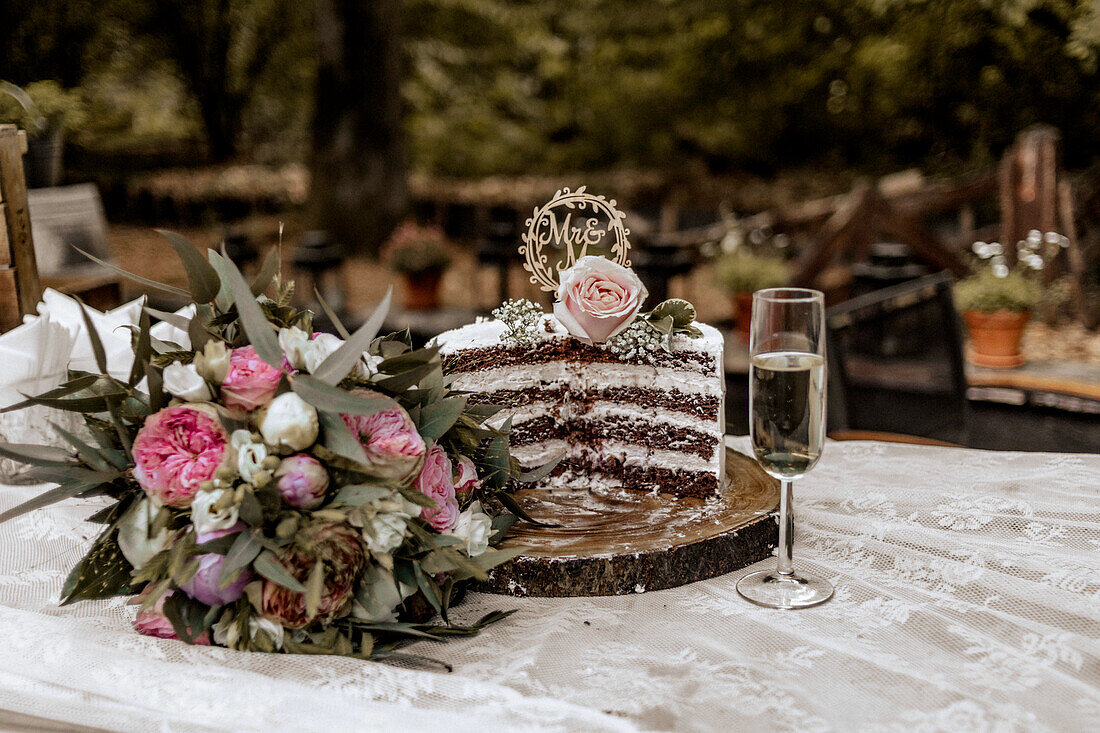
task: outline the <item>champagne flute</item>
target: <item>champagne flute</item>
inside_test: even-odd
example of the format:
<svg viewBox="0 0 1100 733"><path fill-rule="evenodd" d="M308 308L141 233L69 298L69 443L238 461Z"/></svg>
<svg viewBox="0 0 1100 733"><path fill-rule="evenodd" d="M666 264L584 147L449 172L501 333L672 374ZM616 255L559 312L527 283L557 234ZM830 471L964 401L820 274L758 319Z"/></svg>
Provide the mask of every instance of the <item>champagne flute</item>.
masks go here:
<svg viewBox="0 0 1100 733"><path fill-rule="evenodd" d="M821 455L825 434L826 371L823 294L819 291L799 288L775 288L754 292L751 320L750 345L750 434L756 459L765 471L781 481L778 559L776 569L755 572L742 577L736 587L741 596L760 606L788 609L808 607L825 602L833 595L833 588L826 580L795 572L792 563L794 528L792 501L793 482L811 470Z"/></svg>

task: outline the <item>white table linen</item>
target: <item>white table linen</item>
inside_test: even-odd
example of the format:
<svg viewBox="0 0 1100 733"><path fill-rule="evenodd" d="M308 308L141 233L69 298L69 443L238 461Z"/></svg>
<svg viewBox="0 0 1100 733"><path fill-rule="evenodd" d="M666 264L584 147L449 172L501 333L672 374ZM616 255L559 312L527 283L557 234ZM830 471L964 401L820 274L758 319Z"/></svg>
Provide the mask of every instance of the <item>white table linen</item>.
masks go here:
<svg viewBox="0 0 1100 733"><path fill-rule="evenodd" d="M99 528L81 521L96 508L93 502L68 502L0 525L0 709L38 718L120 730L480 730L540 730L1055 731L1100 730L1100 455L1004 453L860 442L829 444L820 465L796 486L796 564L833 582L837 596L823 606L794 612L760 609L738 598L734 586L741 572L667 591L612 598L524 599L474 594L454 614L469 621L492 609L518 608L518 614L475 637L442 644L418 643L407 650L453 663L451 674L336 658L246 654L139 636L129 629L134 610L121 599L56 606L62 579ZM34 493L25 487L1 487L0 508L7 508ZM733 439L733 446L747 451L746 439Z"/></svg>

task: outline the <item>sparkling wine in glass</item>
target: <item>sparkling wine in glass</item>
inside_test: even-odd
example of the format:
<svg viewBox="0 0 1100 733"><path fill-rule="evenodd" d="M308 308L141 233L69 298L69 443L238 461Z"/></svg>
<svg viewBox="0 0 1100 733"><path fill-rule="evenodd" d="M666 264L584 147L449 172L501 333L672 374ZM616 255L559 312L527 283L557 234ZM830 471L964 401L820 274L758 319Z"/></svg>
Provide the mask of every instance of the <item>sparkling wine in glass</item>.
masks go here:
<svg viewBox="0 0 1100 733"><path fill-rule="evenodd" d="M748 600L761 606L790 609L818 605L833 595L833 587L826 580L794 572L792 560L794 529L792 499L793 481L812 469L821 455L825 434L826 375L823 295L819 291L796 288L776 288L754 293L750 337L750 434L756 459L764 470L781 481L780 524L777 569L755 572L744 576L737 584L737 591Z"/></svg>

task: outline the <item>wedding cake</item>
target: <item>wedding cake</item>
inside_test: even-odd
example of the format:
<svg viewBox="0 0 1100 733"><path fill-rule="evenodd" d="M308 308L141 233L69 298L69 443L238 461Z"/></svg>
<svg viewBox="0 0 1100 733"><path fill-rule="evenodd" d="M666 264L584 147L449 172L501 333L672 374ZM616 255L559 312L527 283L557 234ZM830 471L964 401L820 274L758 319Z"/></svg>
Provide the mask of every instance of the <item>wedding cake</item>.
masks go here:
<svg viewBox="0 0 1100 733"><path fill-rule="evenodd" d="M695 321L695 308L685 300L671 299L644 311L647 290L629 266L625 228L613 202L580 190L560 190L553 201L533 213L521 251L534 281L556 295L552 314L529 301L508 301L493 312L493 317L442 334L435 339L453 389L470 393L469 403L503 406L492 424L509 427L514 456L527 469L563 457L541 485L552 490L610 487L707 499L719 496L724 472L724 400L723 337L717 329ZM612 258L585 254L609 235ZM556 244L565 254L556 266L543 247ZM557 219L563 208L567 212L563 223ZM575 226L572 215L585 217Z"/></svg>

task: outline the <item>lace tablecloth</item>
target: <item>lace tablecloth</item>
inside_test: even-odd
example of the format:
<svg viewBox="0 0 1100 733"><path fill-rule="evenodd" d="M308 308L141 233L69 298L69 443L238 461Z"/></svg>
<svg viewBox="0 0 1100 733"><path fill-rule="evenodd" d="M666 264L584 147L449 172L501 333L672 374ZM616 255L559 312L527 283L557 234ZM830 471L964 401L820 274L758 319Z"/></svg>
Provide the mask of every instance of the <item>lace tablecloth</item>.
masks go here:
<svg viewBox="0 0 1100 733"><path fill-rule="evenodd" d="M519 608L515 616L474 638L410 648L454 664L451 674L331 658L245 654L138 636L128 626L134 610L120 599L56 607L60 584L95 528L81 521L93 507L69 502L0 526L0 710L34 719L124 730L441 730L552 730L1045 731L1100 730L1100 456L1006 453L867 443L830 443L818 468L796 487L798 534L796 563L833 581L837 596L824 606L796 612L764 610L740 600L735 591L736 574L671 590L614 598L520 599L474 594L455 614L470 619L496 608ZM7 508L32 492L26 488L2 487L0 507Z"/></svg>

